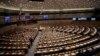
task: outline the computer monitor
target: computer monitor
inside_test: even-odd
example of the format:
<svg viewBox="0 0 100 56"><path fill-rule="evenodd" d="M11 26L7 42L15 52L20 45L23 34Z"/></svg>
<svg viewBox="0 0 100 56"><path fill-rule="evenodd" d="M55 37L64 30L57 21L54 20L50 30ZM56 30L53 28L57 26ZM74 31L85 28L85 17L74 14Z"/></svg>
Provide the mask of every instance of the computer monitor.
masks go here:
<svg viewBox="0 0 100 56"><path fill-rule="evenodd" d="M72 18L73 21L76 21L78 19L76 18Z"/></svg>
<svg viewBox="0 0 100 56"><path fill-rule="evenodd" d="M79 21L86 20L88 19L84 17L80 17L82 18L78 18Z"/></svg>
<svg viewBox="0 0 100 56"><path fill-rule="evenodd" d="M25 21L30 20L30 16L25 16Z"/></svg>
<svg viewBox="0 0 100 56"><path fill-rule="evenodd" d="M43 15L43 19L46 20L48 19L48 15Z"/></svg>
<svg viewBox="0 0 100 56"><path fill-rule="evenodd" d="M97 19L95 18L91 18L91 21L95 21Z"/></svg>
<svg viewBox="0 0 100 56"><path fill-rule="evenodd" d="M11 17L9 16L5 16L5 23L10 23L11 21Z"/></svg>

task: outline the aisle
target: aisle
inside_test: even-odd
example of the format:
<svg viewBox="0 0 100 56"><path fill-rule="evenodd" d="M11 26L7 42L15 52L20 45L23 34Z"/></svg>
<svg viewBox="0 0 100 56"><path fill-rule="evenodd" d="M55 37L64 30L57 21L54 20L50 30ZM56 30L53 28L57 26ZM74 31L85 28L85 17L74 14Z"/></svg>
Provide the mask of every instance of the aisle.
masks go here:
<svg viewBox="0 0 100 56"><path fill-rule="evenodd" d="M24 56L34 56L35 51L37 43L38 43L40 37L39 37L41 33L42 32L39 32L36 38L32 44L31 48L29 49L27 54Z"/></svg>

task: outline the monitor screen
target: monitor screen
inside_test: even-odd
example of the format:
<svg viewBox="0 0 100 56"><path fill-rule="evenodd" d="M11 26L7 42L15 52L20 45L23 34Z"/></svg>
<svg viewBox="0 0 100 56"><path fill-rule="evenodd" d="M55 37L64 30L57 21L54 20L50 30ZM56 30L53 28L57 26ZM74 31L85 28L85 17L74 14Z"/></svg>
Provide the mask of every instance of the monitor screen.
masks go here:
<svg viewBox="0 0 100 56"><path fill-rule="evenodd" d="M11 17L9 16L5 16L5 23L10 23L11 21Z"/></svg>
<svg viewBox="0 0 100 56"><path fill-rule="evenodd" d="M25 16L25 21L30 20L30 16Z"/></svg>
<svg viewBox="0 0 100 56"><path fill-rule="evenodd" d="M73 21L76 21L78 19L76 18L72 18Z"/></svg>
<svg viewBox="0 0 100 56"><path fill-rule="evenodd" d="M44 19L48 19L48 15L44 15L43 18Z"/></svg>
<svg viewBox="0 0 100 56"><path fill-rule="evenodd" d="M87 20L87 18L81 17L83 18L79 18L77 19L81 21L82 20Z"/></svg>
<svg viewBox="0 0 100 56"><path fill-rule="evenodd" d="M97 19L95 18L91 18L91 21L95 21Z"/></svg>

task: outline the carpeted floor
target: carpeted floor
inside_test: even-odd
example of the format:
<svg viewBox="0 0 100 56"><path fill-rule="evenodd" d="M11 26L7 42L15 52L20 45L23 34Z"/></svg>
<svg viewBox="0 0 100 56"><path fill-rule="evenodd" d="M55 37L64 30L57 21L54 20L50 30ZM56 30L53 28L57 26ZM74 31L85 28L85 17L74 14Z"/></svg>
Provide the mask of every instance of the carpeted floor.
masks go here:
<svg viewBox="0 0 100 56"><path fill-rule="evenodd" d="M35 51L37 43L39 40L41 32L39 32L37 36L36 37L36 38L33 43L30 49L29 49L27 54L25 55L28 56L34 56Z"/></svg>

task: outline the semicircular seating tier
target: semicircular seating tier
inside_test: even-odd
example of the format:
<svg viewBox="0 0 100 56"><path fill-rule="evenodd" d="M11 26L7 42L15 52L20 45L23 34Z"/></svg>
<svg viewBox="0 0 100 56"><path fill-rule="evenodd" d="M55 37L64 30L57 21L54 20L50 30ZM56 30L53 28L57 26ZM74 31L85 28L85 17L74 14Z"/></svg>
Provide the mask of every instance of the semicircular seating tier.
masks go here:
<svg viewBox="0 0 100 56"><path fill-rule="evenodd" d="M79 50L83 52L84 53L88 51L98 50L96 49L100 48L99 38L97 34L95 33L97 33L97 29L95 27L91 27L79 25L71 25L69 26L56 26L52 27L54 26L51 27L49 26L42 30L40 36L39 36L40 38L35 51L35 55L38 56L76 56L79 52Z"/></svg>

